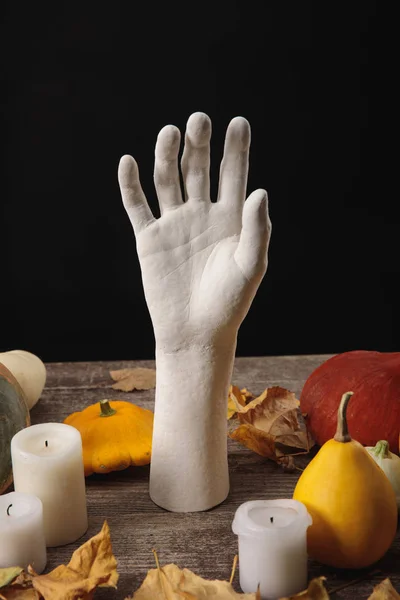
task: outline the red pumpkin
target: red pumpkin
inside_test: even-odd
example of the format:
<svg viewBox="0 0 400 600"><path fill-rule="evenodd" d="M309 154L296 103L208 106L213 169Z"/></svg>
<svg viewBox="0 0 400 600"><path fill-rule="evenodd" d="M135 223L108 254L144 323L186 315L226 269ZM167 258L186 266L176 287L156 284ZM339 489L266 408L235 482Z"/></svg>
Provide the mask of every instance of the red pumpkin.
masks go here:
<svg viewBox="0 0 400 600"><path fill-rule="evenodd" d="M304 385L300 399L301 412L306 414L307 425L317 444L322 445L335 435L338 408L343 392L354 391L347 415L348 427L352 437L364 445L373 446L380 440L388 440L392 452L399 453L400 411L400 352L390 353L371 351L349 351L334 356L326 361L311 373Z"/></svg>

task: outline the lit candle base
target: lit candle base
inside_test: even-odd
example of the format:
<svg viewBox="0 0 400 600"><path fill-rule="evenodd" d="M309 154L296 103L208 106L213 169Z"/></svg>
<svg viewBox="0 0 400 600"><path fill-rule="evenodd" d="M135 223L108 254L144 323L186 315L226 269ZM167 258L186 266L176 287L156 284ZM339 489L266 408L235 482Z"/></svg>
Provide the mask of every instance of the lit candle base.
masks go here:
<svg viewBox="0 0 400 600"><path fill-rule="evenodd" d="M0 568L17 566L26 569L30 564L36 572L40 573L44 570L47 560L46 548L43 524L43 508L40 499L30 494L11 492L0 497Z"/></svg>
<svg viewBox="0 0 400 600"><path fill-rule="evenodd" d="M43 518L46 543L48 547L59 546L74 542L84 534L88 527L84 470L83 464L81 435L76 428L61 423L45 423L28 427L15 434L11 443L11 449L15 490L36 495L40 498L43 504Z"/></svg>
<svg viewBox="0 0 400 600"><path fill-rule="evenodd" d="M307 588L307 528L313 522L304 504L294 500L284 499L264 500L246 502L237 509L232 526L233 532L238 535L240 585L244 593L256 592L259 584L262 600L274 600L280 597L293 595Z"/></svg>

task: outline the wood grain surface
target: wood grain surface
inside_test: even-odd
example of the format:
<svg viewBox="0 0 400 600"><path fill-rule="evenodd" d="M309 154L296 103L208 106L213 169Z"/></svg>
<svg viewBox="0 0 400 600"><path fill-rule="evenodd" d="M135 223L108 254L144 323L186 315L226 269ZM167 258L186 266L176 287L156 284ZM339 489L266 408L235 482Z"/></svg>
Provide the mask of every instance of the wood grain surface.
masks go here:
<svg viewBox="0 0 400 600"><path fill-rule="evenodd" d="M281 467L229 440L229 458L231 489L228 499L221 505L207 512L184 514L169 513L153 504L148 495L149 467L141 467L104 475L92 475L86 479L90 528L82 539L68 546L48 549L47 572L59 564L68 562L72 553L80 544L100 530L105 518L110 525L114 553L118 561L119 581L118 590L98 589L94 598L122 600L139 587L148 569L154 567L152 549L157 548L161 564L173 562L182 568L187 567L203 577L214 579L229 579L234 556L237 552L237 537L232 533L231 525L235 511L242 502L256 499L291 498L300 471L286 473ZM154 390L126 393L111 389L112 381L109 375L111 369L139 366L154 367L153 361L114 361L85 363L48 363L46 386L41 399L31 412L32 423L60 422L69 414L104 398L128 400L147 408L154 409ZM299 394L307 377L329 355L236 358L232 382L257 394L272 385L279 385ZM389 552L375 567L375 572L338 571L309 560L309 578L325 574L327 578L327 589L331 590L360 577L361 581L332 594L333 599L367 599L375 584L388 575L396 589L400 589L400 544L398 535ZM296 462L303 468L310 457L303 457ZM237 571L234 581L235 589L240 592ZM197 398L188 398L187 402L195 402Z"/></svg>

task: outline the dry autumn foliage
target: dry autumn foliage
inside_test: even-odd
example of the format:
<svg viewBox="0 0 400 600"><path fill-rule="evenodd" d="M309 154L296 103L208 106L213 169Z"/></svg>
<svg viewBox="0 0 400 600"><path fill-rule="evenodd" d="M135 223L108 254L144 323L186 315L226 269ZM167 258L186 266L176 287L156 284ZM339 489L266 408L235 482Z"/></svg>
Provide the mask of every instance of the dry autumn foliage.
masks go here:
<svg viewBox="0 0 400 600"><path fill-rule="evenodd" d="M82 545L74 552L68 565L60 565L47 574L38 575L28 566L28 573L19 568L9 569L0 569L0 600L7 600L58 600L92 600L94 591L98 587L111 587L115 588L118 581L117 562L113 555L109 527L106 520L100 532Z"/></svg>
<svg viewBox="0 0 400 600"><path fill-rule="evenodd" d="M289 597L280 598L279 600L329 600L329 596L323 582L327 579L324 576L312 579L309 584L307 589L299 593Z"/></svg>
<svg viewBox="0 0 400 600"><path fill-rule="evenodd" d="M299 410L299 402L294 393L284 388L278 386L266 388L261 395L246 402L252 395L246 390L241 390L235 386L231 386L228 399L228 419L238 421L240 426L231 429L229 436L260 455L266 457L286 466L291 466L295 455L308 453L311 448L315 443L307 429Z"/></svg>
<svg viewBox="0 0 400 600"><path fill-rule="evenodd" d="M160 566L156 551L153 550L157 567L149 570L145 579L139 589L130 597L124 600L241 600L261 600L260 592L247 594L238 593L233 589L232 584L237 557L235 559L230 581L212 580L205 580L188 569L181 569L176 565L171 563L163 567Z"/></svg>
<svg viewBox="0 0 400 600"><path fill-rule="evenodd" d="M27 572L19 567L0 568L0 600L93 600L96 587L110 587L115 588L118 581L117 564L112 552L109 527L105 520L101 531L82 545L74 552L68 565L60 565L47 574L37 575L29 566ZM236 555L229 582L220 580L206 580L187 569L180 569L175 563L161 567L158 560L157 553L153 551L156 561L156 568L149 570L140 588L131 596L124 600L261 600L260 592L248 593L239 593L234 590L232 584L238 559ZM311 580L307 589L297 594L278 600L329 600L330 597L324 585L326 578L322 576ZM400 600L400 596L391 583L390 579L386 578L374 588L368 600ZM345 586L354 584L356 580Z"/></svg>
<svg viewBox="0 0 400 600"><path fill-rule="evenodd" d="M157 567L149 570L140 588L132 595L124 600L262 600L260 592L248 593L237 593L232 586L238 557L235 556L232 572L229 582L220 580L206 580L187 569L181 569L174 563L161 567L155 550L153 550ZM289 597L282 597L278 600L331 600L325 585L326 577L322 576L314 578L310 581L307 589ZM384 579L374 590L368 600L400 600L400 598L389 579ZM355 581L348 584L352 585Z"/></svg>
<svg viewBox="0 0 400 600"><path fill-rule="evenodd" d="M256 593L246 594L237 593L229 582L216 580L208 581L203 579L187 569L181 570L176 564L169 564L159 569L151 569L148 573L140 588L134 593L133 597L127 598L126 600L199 600L207 599L222 600L257 600Z"/></svg>
<svg viewBox="0 0 400 600"><path fill-rule="evenodd" d="M227 418L230 419L236 415L238 410L238 406L244 407L248 401L254 398L254 395L245 388L241 389L237 386L231 385L229 389L228 398L228 403Z"/></svg>
<svg viewBox="0 0 400 600"><path fill-rule="evenodd" d="M22 573L23 569L20 567L7 567L9 568L4 568L0 569L0 589L8 585L12 582Z"/></svg>
<svg viewBox="0 0 400 600"><path fill-rule="evenodd" d="M111 386L114 389L127 392L135 390L144 390L153 389L156 384L156 373L155 369L145 368L137 367L139 368L128 368L110 371L110 376L116 383Z"/></svg>
<svg viewBox="0 0 400 600"><path fill-rule="evenodd" d="M235 592L231 584L233 577L233 572L230 582L217 580L209 581L198 576L188 569L180 569L175 563L160 567L157 560L157 568L150 570L140 588L131 596L124 600L252 600L262 600L259 592L246 594ZM331 600L324 583L327 579L323 576L311 580L306 590L289 597L282 597L278 600ZM400 596L392 586L389 577L375 587L368 600L399 600Z"/></svg>
<svg viewBox="0 0 400 600"><path fill-rule="evenodd" d="M368 600L400 600L400 596L393 586L389 578L386 578L374 587L372 594L369 596Z"/></svg>
<svg viewBox="0 0 400 600"><path fill-rule="evenodd" d="M296 595L284 598L280 598L279 600L329 600L330 596L325 588L324 583L323 582L327 579L322 576L311 580L306 590L297 594ZM368 600L400 600L400 596L393 586L389 578L387 578L373 588L373 592L368 598ZM336 590L332 590L333 593ZM350 583L349 586L353 583Z"/></svg>

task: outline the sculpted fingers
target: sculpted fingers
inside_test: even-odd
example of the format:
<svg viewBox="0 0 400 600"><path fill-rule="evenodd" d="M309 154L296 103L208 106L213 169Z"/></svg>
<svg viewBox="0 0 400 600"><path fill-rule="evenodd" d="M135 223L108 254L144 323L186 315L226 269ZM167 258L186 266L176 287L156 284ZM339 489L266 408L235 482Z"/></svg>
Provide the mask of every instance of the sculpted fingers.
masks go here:
<svg viewBox="0 0 400 600"><path fill-rule="evenodd" d="M184 150L181 165L186 197L188 200L205 201L210 201L210 183L209 179L210 159L211 122L208 116L200 111L191 115L188 120L186 130Z"/></svg>
<svg viewBox="0 0 400 600"><path fill-rule="evenodd" d="M268 199L266 190L259 189L252 193L246 201L243 208L242 229L238 246L235 253L235 260L245 277L250 280L255 277L261 278L265 273L267 266L267 255L271 232L271 223L268 211Z"/></svg>
<svg viewBox="0 0 400 600"><path fill-rule="evenodd" d="M178 165L178 156L180 144L180 134L179 129L171 125L167 125L160 132L157 139L155 150L155 157L154 180L160 207L161 215L165 209L179 206L182 202L182 197L180 185Z"/></svg>
<svg viewBox="0 0 400 600"><path fill-rule="evenodd" d="M124 206L131 221L133 227L136 234L155 220L153 215L148 205L147 201L140 184L138 168L135 160L130 155L125 155L120 160L118 172L118 178Z"/></svg>
<svg viewBox="0 0 400 600"><path fill-rule="evenodd" d="M221 163L218 199L225 203L234 204L242 206L245 200L248 174L249 152L251 134L249 122L244 117L236 117L229 123L226 134L223 159Z"/></svg>

